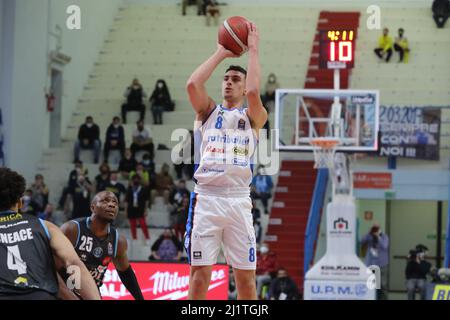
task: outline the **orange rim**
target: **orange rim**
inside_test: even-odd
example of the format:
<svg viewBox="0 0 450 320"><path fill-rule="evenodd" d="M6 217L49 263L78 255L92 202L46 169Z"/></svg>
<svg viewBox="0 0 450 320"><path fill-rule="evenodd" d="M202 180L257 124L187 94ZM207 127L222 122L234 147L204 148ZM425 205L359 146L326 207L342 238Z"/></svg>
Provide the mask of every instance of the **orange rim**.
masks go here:
<svg viewBox="0 0 450 320"><path fill-rule="evenodd" d="M331 139L313 139L312 141L311 139L311 144L315 146L319 147L323 149L331 149L336 146L339 142L339 140Z"/></svg>

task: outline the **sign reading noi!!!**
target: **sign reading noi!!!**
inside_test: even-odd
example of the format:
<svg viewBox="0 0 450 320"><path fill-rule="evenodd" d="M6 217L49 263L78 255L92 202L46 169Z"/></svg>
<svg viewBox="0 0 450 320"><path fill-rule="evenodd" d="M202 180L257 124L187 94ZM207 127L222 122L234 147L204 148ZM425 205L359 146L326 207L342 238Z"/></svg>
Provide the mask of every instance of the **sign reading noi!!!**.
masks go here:
<svg viewBox="0 0 450 320"><path fill-rule="evenodd" d="M165 263L133 262L131 265L135 273L145 300L184 300L188 297L189 281L189 265L177 263ZM104 283L100 290L103 300L133 300L132 296L122 283L114 266L110 264L105 274ZM211 282L207 297L208 300L228 300L229 271L229 267L225 265L217 265L213 267Z"/></svg>

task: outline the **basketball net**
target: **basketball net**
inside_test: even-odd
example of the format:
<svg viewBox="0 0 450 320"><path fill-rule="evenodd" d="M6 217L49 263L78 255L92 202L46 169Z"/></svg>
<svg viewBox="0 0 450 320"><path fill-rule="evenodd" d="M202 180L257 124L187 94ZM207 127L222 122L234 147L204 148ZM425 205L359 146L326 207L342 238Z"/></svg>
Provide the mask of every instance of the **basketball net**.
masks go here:
<svg viewBox="0 0 450 320"><path fill-rule="evenodd" d="M334 158L337 148L340 143L340 140L336 138L326 138L320 137L322 138L314 138L310 140L311 145L314 147L313 150L315 161L314 169L318 169L327 168L333 171L334 165Z"/></svg>

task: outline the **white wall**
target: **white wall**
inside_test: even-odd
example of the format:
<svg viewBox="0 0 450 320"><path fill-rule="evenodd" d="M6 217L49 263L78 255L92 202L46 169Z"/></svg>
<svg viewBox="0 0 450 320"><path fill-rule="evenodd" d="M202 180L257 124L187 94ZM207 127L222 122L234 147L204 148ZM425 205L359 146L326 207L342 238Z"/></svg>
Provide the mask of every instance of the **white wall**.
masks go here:
<svg viewBox="0 0 450 320"><path fill-rule="evenodd" d="M77 101L88 78L89 73L97 57L98 52L117 12L122 0L15 0L14 4L15 8L12 39L7 40L8 47L3 52L10 50L10 54L2 59L2 83L10 86L2 86L1 104L5 111L5 121L12 125L5 127L5 149L7 165L19 171L29 180L35 173L35 167L39 160L43 151L49 144L49 115L46 111L44 89L49 85L49 73L47 67L47 59L48 43L55 43L47 34L49 16L52 30L56 23L63 27L63 52L72 57L72 61L64 71L63 118L62 128L66 127L72 113L76 107ZM66 8L74 3L81 8L81 30L71 31L66 28ZM8 72L5 68L12 68L12 72Z"/></svg>
<svg viewBox="0 0 450 320"><path fill-rule="evenodd" d="M311 7L324 7L325 11L331 4L334 7L357 7L373 5L378 5L388 7L396 7L407 6L408 8L415 7L431 7L432 0L356 0L218 0L219 3L225 3L229 5L238 5L242 6L251 5L267 5L271 6L278 5L299 5ZM182 0L123 0L127 3L154 4L162 4L173 5L180 4Z"/></svg>

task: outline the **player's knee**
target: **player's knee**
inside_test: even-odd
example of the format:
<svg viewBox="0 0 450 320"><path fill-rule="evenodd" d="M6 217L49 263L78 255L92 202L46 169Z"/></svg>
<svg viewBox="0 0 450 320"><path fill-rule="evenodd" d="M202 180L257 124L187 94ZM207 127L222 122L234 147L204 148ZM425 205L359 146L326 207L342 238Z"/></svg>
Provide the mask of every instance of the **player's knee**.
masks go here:
<svg viewBox="0 0 450 320"><path fill-rule="evenodd" d="M201 276L196 276L198 277L194 277L191 281L191 285L193 289L201 290L207 288L209 285L208 280Z"/></svg>

